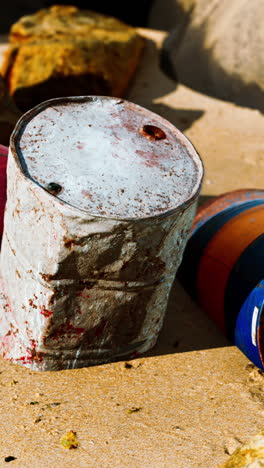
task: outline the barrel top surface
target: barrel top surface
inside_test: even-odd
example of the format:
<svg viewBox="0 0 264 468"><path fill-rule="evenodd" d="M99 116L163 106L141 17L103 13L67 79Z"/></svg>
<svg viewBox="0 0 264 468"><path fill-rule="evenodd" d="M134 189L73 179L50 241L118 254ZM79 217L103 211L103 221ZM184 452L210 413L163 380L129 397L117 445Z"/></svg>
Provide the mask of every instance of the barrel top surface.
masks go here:
<svg viewBox="0 0 264 468"><path fill-rule="evenodd" d="M203 173L202 163L191 143L169 122L144 108L120 99L103 97L85 97L52 100L41 104L23 116L18 125L13 138L13 146L23 170L27 176L46 190L54 183L60 187L60 191L55 195L62 201L74 207L98 216L120 218L145 218L163 214L176 209L193 198L199 190Z"/></svg>

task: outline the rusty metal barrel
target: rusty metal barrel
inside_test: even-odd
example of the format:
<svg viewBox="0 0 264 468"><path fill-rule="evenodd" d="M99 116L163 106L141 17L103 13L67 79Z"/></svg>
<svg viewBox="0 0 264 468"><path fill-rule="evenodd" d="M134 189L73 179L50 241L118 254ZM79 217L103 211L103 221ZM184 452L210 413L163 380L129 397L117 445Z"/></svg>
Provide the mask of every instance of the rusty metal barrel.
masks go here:
<svg viewBox="0 0 264 468"><path fill-rule="evenodd" d="M179 278L187 290L232 342L259 368L264 369L264 191L255 189L241 189L218 196L199 208L178 274Z"/></svg>
<svg viewBox="0 0 264 468"><path fill-rule="evenodd" d="M98 364L144 352L155 344L163 321L170 289L184 249L194 216L203 174L202 163L193 146L181 132L161 117L137 105L116 98L88 96L56 99L44 102L27 113L20 119L11 138L7 175L7 199L1 255L1 293L0 338L3 357L36 370L53 370L75 368Z"/></svg>

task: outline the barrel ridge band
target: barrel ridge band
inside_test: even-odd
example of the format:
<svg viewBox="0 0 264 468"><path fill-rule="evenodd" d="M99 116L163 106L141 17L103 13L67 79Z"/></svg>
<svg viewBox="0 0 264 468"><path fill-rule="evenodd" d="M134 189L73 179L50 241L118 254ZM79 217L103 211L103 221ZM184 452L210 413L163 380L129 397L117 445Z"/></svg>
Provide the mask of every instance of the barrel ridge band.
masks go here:
<svg viewBox="0 0 264 468"><path fill-rule="evenodd" d="M234 265L229 277L225 292L224 306L227 335L229 339L234 340L234 336L236 321L241 308L249 294L264 277L264 233L253 240L249 245L242 253L237 261Z"/></svg>
<svg viewBox="0 0 264 468"><path fill-rule="evenodd" d="M227 208L213 216L196 230L189 240L184 253L182 262L180 266L177 274L180 281L193 299L197 299L196 279L200 261L204 251L208 243L218 230L232 218L252 207L259 205L264 204L264 199L256 199Z"/></svg>

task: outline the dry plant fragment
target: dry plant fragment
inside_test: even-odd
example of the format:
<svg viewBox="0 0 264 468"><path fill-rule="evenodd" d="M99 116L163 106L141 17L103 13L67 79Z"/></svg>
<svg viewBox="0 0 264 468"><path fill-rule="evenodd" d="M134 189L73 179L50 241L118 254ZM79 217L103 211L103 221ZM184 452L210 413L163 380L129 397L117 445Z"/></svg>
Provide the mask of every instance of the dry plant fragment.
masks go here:
<svg viewBox="0 0 264 468"><path fill-rule="evenodd" d="M130 409L126 412L129 414L135 413L140 411L143 409L140 407L134 407Z"/></svg>
<svg viewBox="0 0 264 468"><path fill-rule="evenodd" d="M60 440L62 446L67 449L76 449L78 446L79 445L76 437L76 432L72 431L70 431L62 436Z"/></svg>

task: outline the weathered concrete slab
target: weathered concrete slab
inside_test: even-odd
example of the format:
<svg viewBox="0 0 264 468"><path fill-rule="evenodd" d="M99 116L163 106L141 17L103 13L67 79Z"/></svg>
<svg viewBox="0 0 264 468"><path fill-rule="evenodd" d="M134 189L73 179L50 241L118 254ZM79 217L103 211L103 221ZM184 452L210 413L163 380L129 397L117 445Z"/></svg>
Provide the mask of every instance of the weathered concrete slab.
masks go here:
<svg viewBox="0 0 264 468"><path fill-rule="evenodd" d="M262 429L264 412L264 376L235 348L230 346L209 320L192 302L179 285L174 285L164 326L157 345L149 355L129 362L130 367L123 362L72 371L36 373L0 360L0 409L1 431L0 458L1 466L5 466L4 457L15 456L11 466L25 468L56 467L163 468L214 468L228 459L228 455ZM256 111L241 108L200 95L182 86L178 87L159 70L157 46L164 36L160 33L147 31L150 42L142 66L128 98L161 114L179 127L191 139L204 160L206 172L203 194L209 196L228 190L244 187L263 188L263 117ZM71 430L76 431L79 444L77 449L68 451L61 446L60 437Z"/></svg>

